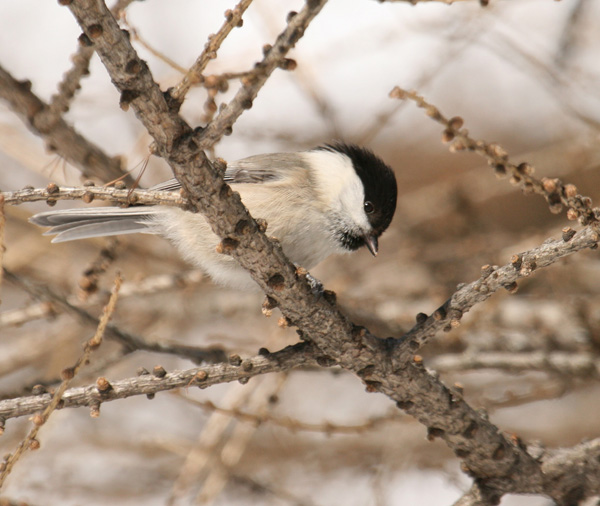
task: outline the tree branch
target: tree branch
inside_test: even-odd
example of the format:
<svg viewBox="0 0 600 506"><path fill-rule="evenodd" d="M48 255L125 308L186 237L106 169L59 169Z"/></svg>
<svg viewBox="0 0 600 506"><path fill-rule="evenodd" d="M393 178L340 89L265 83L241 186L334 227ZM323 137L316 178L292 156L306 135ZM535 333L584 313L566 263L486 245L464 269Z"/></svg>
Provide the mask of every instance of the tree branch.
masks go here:
<svg viewBox="0 0 600 506"><path fill-rule="evenodd" d="M453 372L483 369L497 369L509 372L539 371L571 377L600 378L600 357L589 352L564 352L558 351L542 352L525 352L521 353L507 352L485 352L454 354L447 354L435 357L429 361L429 365L440 372Z"/></svg>
<svg viewBox="0 0 600 506"><path fill-rule="evenodd" d="M543 196L546 200L552 213L559 214L562 210L564 205L567 209L567 219L572 220L578 220L583 225L593 225L597 227L600 225L600 208L593 208L591 198L578 194L577 188L572 184L565 184L558 178L545 178L539 179L534 177L535 168L527 163L515 164L509 161L508 154L500 145L474 139L463 126L464 121L461 117L446 118L436 107L414 91L407 91L396 86L390 93L390 97L400 99L410 99L423 109L430 118L444 126L445 129L442 136L443 141L450 144L450 150L454 152L467 150L472 151L485 158L493 169L498 177L510 176L511 183L520 187L525 194L535 193Z"/></svg>
<svg viewBox="0 0 600 506"><path fill-rule="evenodd" d="M487 265L482 267L480 278L472 283L459 286L457 291L441 306L429 316L422 314L417 315L418 323L400 339L399 343L394 352L401 360L414 353L430 339L439 330L448 330L459 325L463 315L470 310L473 306L486 300L499 289L504 288L513 294L517 288L516 281L521 278L528 277L537 269L549 266L564 257L588 248L596 248L600 240L600 236L593 226L589 226L576 233L571 229L565 229L562 240L548 239L540 246L519 254L513 255L511 262L501 267Z"/></svg>
<svg viewBox="0 0 600 506"><path fill-rule="evenodd" d="M229 363L220 363L186 370L167 373L159 365L152 374L145 372L141 376L110 382L104 378L94 385L69 389L63 395L58 408L93 407L97 410L102 403L134 396L143 395L151 396L162 391L193 387L206 388L213 385L236 381L244 383L253 377L262 374L285 371L300 366L322 364L319 351L312 343L299 343L273 353L265 351L263 355L259 355L242 360L237 357ZM6 419L34 414L48 406L52 398L51 393L0 401L0 419Z"/></svg>
<svg viewBox="0 0 600 506"><path fill-rule="evenodd" d="M4 69L0 65L0 98L4 99L15 113L23 117L28 127L35 133L44 139L48 150L58 152L60 156L79 169L84 177L90 178L94 177L103 181L121 178L126 174L121 165L121 160L117 157L111 158L102 150L82 136L48 105L34 94L31 90L31 83L27 81L18 81Z"/></svg>
<svg viewBox="0 0 600 506"><path fill-rule="evenodd" d="M379 340L364 330L356 328L338 311L325 300L315 301L307 285L284 256L281 249L266 239L242 205L240 200L222 180L220 171L209 163L203 151L227 133L239 115L251 105L259 90L286 53L296 42L325 2L310 0L302 11L292 17L289 24L260 64L254 80L246 80L230 104L203 130L194 131L176 114L178 104L170 105L153 81L147 66L141 61L101 2L79 0L68 5L97 50L113 81L122 93L122 105L131 105L156 142L156 152L168 161L184 188L192 209L203 213L215 232L232 246L231 253L278 305L287 318L339 365L355 373L364 380L369 390L383 392L427 426L432 437L441 436L464 462L471 474L498 491L544 493L544 479L538 462L520 446L504 437L496 427L465 403L457 393L450 391L423 367L417 356L410 362L395 359L393 342Z"/></svg>
<svg viewBox="0 0 600 506"><path fill-rule="evenodd" d="M106 337L119 343L123 346L126 353L142 350L154 352L171 354L188 358L196 363L209 362L219 362L225 359L224 350L217 348L203 348L158 341L149 342L143 337L123 330L113 324L108 324L105 331ZM67 312L73 315L85 324L97 326L100 322L96 317L81 307L75 305L66 298L56 293L47 286L43 286L18 276L7 269L3 269L4 276L8 281L13 283L35 296L58 306Z"/></svg>
<svg viewBox="0 0 600 506"><path fill-rule="evenodd" d="M180 192L173 192L137 189L127 189L103 186L92 186L76 187L60 186L51 182L46 188L30 188L9 192L1 192L6 204L16 205L28 202L46 201L51 205L55 204L57 200L83 200L88 204L95 199L106 200L125 205L167 205L185 208L188 204L186 199L182 197Z"/></svg>
<svg viewBox="0 0 600 506"><path fill-rule="evenodd" d="M226 20L216 34L211 35L203 51L181 81L171 92L171 96L179 102L183 102L186 94L193 85L202 81L203 79L202 73L208 64L212 59L216 58L216 54L223 42L235 27L242 25L242 16L253 0L241 0L233 10L229 10L225 12Z"/></svg>

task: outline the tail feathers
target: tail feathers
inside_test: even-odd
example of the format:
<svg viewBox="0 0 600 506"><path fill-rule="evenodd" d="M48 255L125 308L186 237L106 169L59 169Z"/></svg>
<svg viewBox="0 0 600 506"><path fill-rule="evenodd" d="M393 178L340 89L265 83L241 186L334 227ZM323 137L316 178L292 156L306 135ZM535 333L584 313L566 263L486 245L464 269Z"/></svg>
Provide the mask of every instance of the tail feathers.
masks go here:
<svg viewBox="0 0 600 506"><path fill-rule="evenodd" d="M52 242L62 242L95 237L99 237L135 233L155 233L151 219L152 215L156 214L157 210L152 207L143 208L139 207L121 209L120 208L107 208L71 209L65 210L44 212L31 217L29 221L39 226L52 227L43 235L56 235Z"/></svg>

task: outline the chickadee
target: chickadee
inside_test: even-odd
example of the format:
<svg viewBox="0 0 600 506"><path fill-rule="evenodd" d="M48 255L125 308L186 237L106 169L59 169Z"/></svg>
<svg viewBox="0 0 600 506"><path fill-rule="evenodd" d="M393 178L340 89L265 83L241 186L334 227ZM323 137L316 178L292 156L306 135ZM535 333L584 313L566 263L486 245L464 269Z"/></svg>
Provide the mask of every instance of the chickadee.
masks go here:
<svg viewBox="0 0 600 506"><path fill-rule="evenodd" d="M368 149L348 144L338 143L318 147L309 151L255 155L229 164L223 179L238 193L253 217L267 220L269 234L279 240L285 254L294 263L310 269L333 253L349 253L365 245L374 256L378 251L378 239L392 221L396 206L397 186L393 170ZM51 227L44 235L57 235L51 242L61 242L86 238L134 233L161 234L174 244L185 259L205 271L216 283L242 289L257 288L249 274L230 256L217 253L216 247L220 241L202 215L167 206L135 206L127 208L105 207L70 209L40 213L29 219L35 225ZM151 188L155 190L176 191L182 187L175 178Z"/></svg>

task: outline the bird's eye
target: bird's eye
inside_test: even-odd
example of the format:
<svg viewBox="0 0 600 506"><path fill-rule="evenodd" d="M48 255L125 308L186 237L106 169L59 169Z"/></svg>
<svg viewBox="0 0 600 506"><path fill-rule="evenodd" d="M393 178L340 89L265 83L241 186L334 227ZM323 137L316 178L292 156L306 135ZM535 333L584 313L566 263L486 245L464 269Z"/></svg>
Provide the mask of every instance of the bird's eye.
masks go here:
<svg viewBox="0 0 600 506"><path fill-rule="evenodd" d="M370 214L374 212L374 205L369 201L365 201L364 204L364 209L367 214Z"/></svg>

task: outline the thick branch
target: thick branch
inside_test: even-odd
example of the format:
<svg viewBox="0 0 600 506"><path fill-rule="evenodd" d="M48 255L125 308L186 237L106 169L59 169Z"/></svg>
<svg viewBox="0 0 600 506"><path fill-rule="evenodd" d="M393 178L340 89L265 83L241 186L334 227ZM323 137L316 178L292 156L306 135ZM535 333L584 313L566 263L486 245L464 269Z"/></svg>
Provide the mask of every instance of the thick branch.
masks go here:
<svg viewBox="0 0 600 506"><path fill-rule="evenodd" d="M156 151L168 161L187 193L192 209L203 213L217 234L228 241L232 254L279 306L286 317L338 364L362 377L370 391L380 391L397 401L398 405L427 425L432 436L442 437L469 468L472 474L500 491L543 493L544 480L538 463L521 447L505 438L496 427L466 404L456 393L451 392L436 378L426 371L419 361L396 360L391 342L380 340L365 331L356 328L338 311L325 300L315 301L306 283L298 277L294 268L284 256L281 249L266 239L242 205L238 196L233 194L201 150L209 147L228 131L244 109L249 108L258 91L289 49L293 46L325 2L310 0L302 11L293 16L288 25L261 63L255 79L245 81L234 99L205 130L193 132L167 103L152 79L149 70L139 59L126 38L100 2L80 0L69 6L86 33L92 40L115 85L121 90L124 103L130 104L156 141Z"/></svg>
<svg viewBox="0 0 600 506"><path fill-rule="evenodd" d="M542 459L542 469L546 477L546 490L549 495L562 498L561 504L567 505L576 504L592 494L598 494L600 490L600 439L595 439L580 444L572 448L547 451Z"/></svg>

